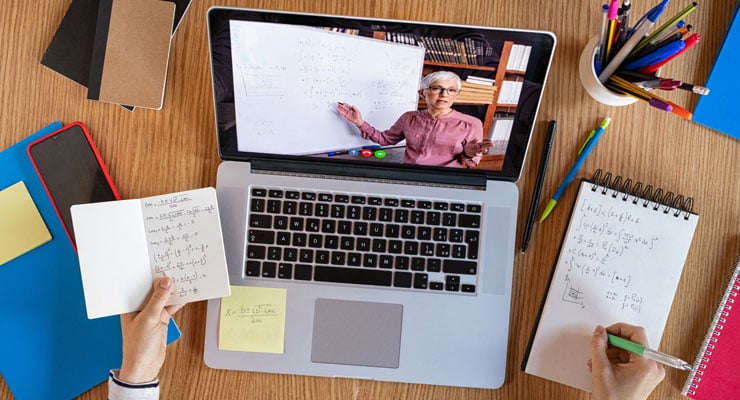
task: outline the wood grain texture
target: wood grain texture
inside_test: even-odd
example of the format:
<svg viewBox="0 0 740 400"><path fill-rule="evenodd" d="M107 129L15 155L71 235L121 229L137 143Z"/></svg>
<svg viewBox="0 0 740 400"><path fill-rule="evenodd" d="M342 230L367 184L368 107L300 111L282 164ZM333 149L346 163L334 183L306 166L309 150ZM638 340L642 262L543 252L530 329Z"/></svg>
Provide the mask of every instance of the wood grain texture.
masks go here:
<svg viewBox="0 0 740 400"><path fill-rule="evenodd" d="M379 0L246 0L222 1L221 5L386 18L552 30L559 40L525 169L519 182L520 207L516 245L518 250L539 161L548 119L556 119L559 123L542 198L550 195L567 172L584 137L607 114L614 120L578 175L587 176L599 167L696 198L695 209L701 215L660 349L692 362L707 328L735 257L740 255L740 142L701 126L639 104L623 107L607 107L588 97L577 77L577 63L582 48L598 28L601 2L577 0L578 7L565 8L562 2L483 0L411 0L407 1ZM118 106L86 100L85 88L40 65L40 60L71 0L5 1L0 9L0 51L0 148L6 148L53 120L86 122L124 199L215 185L217 159L205 15L213 0L194 0L172 44L164 107L159 111L139 109L131 113ZM535 225L529 252L515 257L511 328L506 382L500 390L486 390L242 372L209 369L202 360L206 310L205 301L189 305L176 316L184 336L170 347L161 375L162 399L589 399L587 393L522 373L519 368L568 217L567 209L576 196L573 187L561 199L561 204L544 224ZM700 44L664 69L664 75L699 84L705 82L731 16L735 2L707 0L687 19L703 37ZM686 372L671 370L650 398L655 399L679 399ZM686 92L670 92L665 97L692 110L697 99ZM78 398L83 399L105 399L107 387L101 384ZM639 16L655 2L633 2L633 13ZM0 379L0 399L13 398L5 382ZM671 3L665 15L675 14L686 5L681 2Z"/></svg>

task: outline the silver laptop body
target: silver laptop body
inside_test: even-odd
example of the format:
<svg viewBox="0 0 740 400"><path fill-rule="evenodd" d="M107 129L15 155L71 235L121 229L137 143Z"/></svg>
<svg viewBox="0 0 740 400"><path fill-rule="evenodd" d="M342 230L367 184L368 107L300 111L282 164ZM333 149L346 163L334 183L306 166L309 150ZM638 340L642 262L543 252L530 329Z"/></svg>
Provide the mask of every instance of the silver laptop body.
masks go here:
<svg viewBox="0 0 740 400"><path fill-rule="evenodd" d="M231 285L279 288L287 289L283 354L219 350L220 299L208 301L204 357L206 364L211 368L485 388L497 388L504 384L508 338L518 198L518 190L513 182L519 176L554 47L554 36L544 32L511 31L518 38L538 37L548 44L539 50L538 90L534 97L534 104L519 130L519 150L514 167L504 171L474 174L470 171L454 171L449 178L439 179L447 171L421 168L404 172L362 163L325 163L326 159L304 161L304 157L284 157L230 151L235 143L227 143L225 131L235 128L222 120L231 114L219 104L219 86L224 80L217 68L213 68L220 153L224 160L218 169L217 190ZM403 269L414 280L412 287L395 287L397 270L389 266L390 275L380 273L383 268L373 265L367 277L390 276L389 285L336 282L334 272L321 282L297 280L297 268L286 275L267 277L248 272L253 243L250 237L254 201L269 201L274 191L277 200L285 204L288 192L301 192L298 203L306 199L347 197L362 202L360 208L379 198L407 204L438 204L464 213L479 206L480 235L476 255L478 263L476 274L461 274L451 282L444 270ZM213 67L214 59L214 25L224 19L253 19L275 23L305 19L311 22L394 25L405 26L415 23L400 21L386 21L270 11L215 8L208 12ZM314 274L325 271L330 261L314 260L310 265ZM278 255L273 264L297 265L300 261L287 263ZM430 288L432 281L442 285L438 291ZM417 281L417 273L425 275L423 284ZM259 232L278 231L271 225ZM428 261L436 255L418 255ZM325 215L320 222L333 219ZM270 258L261 253L257 258ZM462 29L494 29L463 27Z"/></svg>

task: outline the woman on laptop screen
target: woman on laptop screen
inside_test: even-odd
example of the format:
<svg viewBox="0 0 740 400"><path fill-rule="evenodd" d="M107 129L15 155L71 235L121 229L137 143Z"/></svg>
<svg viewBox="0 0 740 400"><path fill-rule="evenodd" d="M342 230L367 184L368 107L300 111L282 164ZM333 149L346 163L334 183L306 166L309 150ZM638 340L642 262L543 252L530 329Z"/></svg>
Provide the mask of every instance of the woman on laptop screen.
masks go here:
<svg viewBox="0 0 740 400"><path fill-rule="evenodd" d="M492 145L491 141L483 138L482 122L477 118L451 109L462 87L461 80L457 74L449 71L437 71L427 75L422 79L419 94L426 103L427 109L404 112L388 130L380 131L363 120L360 110L349 104L339 103L336 112L359 128L362 137L384 146L396 144L405 139L406 143L403 163L452 167L473 167L478 165L482 156Z"/></svg>

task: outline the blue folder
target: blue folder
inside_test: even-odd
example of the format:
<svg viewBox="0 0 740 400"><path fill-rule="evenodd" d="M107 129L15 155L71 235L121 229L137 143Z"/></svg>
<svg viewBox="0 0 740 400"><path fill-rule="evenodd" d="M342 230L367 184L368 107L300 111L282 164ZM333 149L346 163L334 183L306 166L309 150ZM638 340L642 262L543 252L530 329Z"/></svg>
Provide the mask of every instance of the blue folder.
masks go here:
<svg viewBox="0 0 740 400"><path fill-rule="evenodd" d="M16 399L59 399L75 397L106 380L110 369L120 368L122 353L122 342L119 316L89 320L87 316L77 255L27 154L27 148L30 143L61 128L61 123L55 122L0 153L0 190L22 180L25 184L52 236L51 241L0 266L0 367L0 371ZM168 334L168 343L180 337L180 331L171 319Z"/></svg>
<svg viewBox="0 0 740 400"><path fill-rule="evenodd" d="M726 35L712 70L705 86L711 90L707 96L701 96L693 113L693 120L706 126L722 132L740 140L740 125L735 118L730 117L737 113L738 97L740 93L740 80L737 73L737 67L740 62L740 21L739 14L740 4L738 4Z"/></svg>

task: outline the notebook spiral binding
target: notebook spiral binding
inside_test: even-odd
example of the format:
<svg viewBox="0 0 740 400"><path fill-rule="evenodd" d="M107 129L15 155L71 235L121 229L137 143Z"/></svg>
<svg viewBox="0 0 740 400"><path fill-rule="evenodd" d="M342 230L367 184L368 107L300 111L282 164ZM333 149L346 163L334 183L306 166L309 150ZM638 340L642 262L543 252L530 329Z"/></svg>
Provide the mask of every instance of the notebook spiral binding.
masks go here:
<svg viewBox="0 0 740 400"><path fill-rule="evenodd" d="M692 396L696 395L696 391L699 387L707 365L715 349L716 344L733 307L740 294L740 256L736 262L737 267L732 274L732 279L725 292L718 308L711 323L710 328L700 348L701 350L698 355L693 368L682 390L682 394Z"/></svg>
<svg viewBox="0 0 740 400"><path fill-rule="evenodd" d="M595 192L599 189L603 195L610 194L614 199L621 195L623 201L630 201L634 204L642 203L643 208L650 207L657 212L660 208L664 214L672 213L674 217L679 217L682 213L684 219L688 220L693 211L693 205L694 201L692 197L685 197L681 195L677 195L670 191L667 192L660 188L655 188L651 185L644 185L640 182L634 182L628 178L625 180L619 175L613 176L611 172L604 173L601 169L597 169L594 174L591 180L592 186L591 190Z"/></svg>

